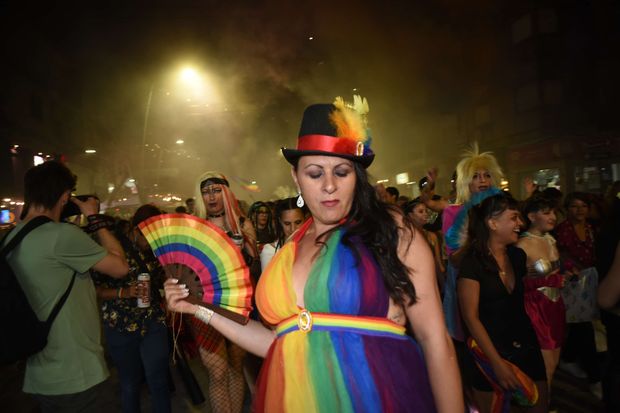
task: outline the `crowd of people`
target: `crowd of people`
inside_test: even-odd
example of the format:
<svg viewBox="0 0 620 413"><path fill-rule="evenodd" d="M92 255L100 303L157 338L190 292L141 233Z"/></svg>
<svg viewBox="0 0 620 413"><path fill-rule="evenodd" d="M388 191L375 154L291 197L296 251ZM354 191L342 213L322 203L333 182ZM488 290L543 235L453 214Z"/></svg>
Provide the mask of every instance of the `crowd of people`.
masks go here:
<svg viewBox="0 0 620 413"><path fill-rule="evenodd" d="M169 363L176 346L178 313L183 313L183 354L198 357L208 376L207 400L213 412L240 412L248 398L256 411L342 411L491 412L510 411L513 405L531 412L547 412L552 406L551 382L558 367L589 382L589 389L611 411L620 411L620 304L620 183L613 184L607 197L578 193L564 195L554 188L543 189L528 181L528 196L519 201L498 187L504 173L494 156L475 147L464 155L451 178L452 192L445 196L435 193L438 171L431 168L419 183L420 196L411 200L394 187L371 186L366 168L375 160L366 123L367 102L357 97L352 105L338 98L334 103L310 105L304 112L296 149L282 149L299 195L282 200L257 202L244 211L224 174L210 170L196 178L195 196L173 212L198 216L217 227L238 246L254 284L253 311L247 324L239 324L207 307L188 302L189 287L166 275L138 226L148 219L166 213L153 205L142 205L128 222L99 214L96 198L83 201L71 196L77 179L65 165L51 160L26 172L23 219L3 242L8 242L29 221L40 215L52 220L29 234L7 258L36 314L44 320L73 277L76 283L50 331L46 348L28 358L23 392L34 394L44 412L92 411L102 382L108 377L104 350L118 372L122 412L140 412L141 388L146 381L154 412L171 412ZM607 329L607 361L602 363L596 349L594 324L600 320ZM78 206L86 224L83 228L60 220L64 206L71 201Z"/></svg>

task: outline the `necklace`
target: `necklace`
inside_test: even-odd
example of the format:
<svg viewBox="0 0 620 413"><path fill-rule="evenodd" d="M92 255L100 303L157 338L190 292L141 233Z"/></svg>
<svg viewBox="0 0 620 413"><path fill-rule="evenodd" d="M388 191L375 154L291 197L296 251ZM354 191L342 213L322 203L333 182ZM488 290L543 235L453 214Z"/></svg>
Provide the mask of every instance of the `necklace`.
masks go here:
<svg viewBox="0 0 620 413"><path fill-rule="evenodd" d="M225 211L224 211L219 214L208 214L208 218L214 218L223 217L225 215Z"/></svg>
<svg viewBox="0 0 620 413"><path fill-rule="evenodd" d="M525 231L523 234L523 236L528 236L534 238L545 238L546 236L546 234L539 235L528 231Z"/></svg>
<svg viewBox="0 0 620 413"><path fill-rule="evenodd" d="M525 232L523 235L528 238L534 242L543 242L543 246L537 244L536 249L542 257L553 261L553 257L558 255L554 253L555 249L555 240L547 232L542 235L538 235L530 232Z"/></svg>
<svg viewBox="0 0 620 413"><path fill-rule="evenodd" d="M494 253L489 249L490 254L492 255L497 265L498 272L500 276L500 277L505 278L506 276L506 271L502 270L501 265L500 267L499 261L496 257Z"/></svg>

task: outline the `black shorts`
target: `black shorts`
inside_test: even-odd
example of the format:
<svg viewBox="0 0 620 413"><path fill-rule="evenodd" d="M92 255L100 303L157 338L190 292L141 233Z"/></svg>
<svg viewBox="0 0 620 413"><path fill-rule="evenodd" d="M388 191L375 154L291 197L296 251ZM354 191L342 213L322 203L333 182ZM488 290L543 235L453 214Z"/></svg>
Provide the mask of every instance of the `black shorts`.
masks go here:
<svg viewBox="0 0 620 413"><path fill-rule="evenodd" d="M44 413L66 413L89 412L96 412L100 403L102 389L107 381L104 381L86 390L77 393L58 395L49 395L33 394L34 398L40 403L40 411Z"/></svg>
<svg viewBox="0 0 620 413"><path fill-rule="evenodd" d="M539 347L535 345L532 345L514 349L509 352L500 352L503 358L517 366L528 376L535 382L546 381L546 372L543 358ZM465 362L466 367L469 371L469 376L471 386L476 390L488 392L493 391L492 386L476 364L472 355L468 352Z"/></svg>

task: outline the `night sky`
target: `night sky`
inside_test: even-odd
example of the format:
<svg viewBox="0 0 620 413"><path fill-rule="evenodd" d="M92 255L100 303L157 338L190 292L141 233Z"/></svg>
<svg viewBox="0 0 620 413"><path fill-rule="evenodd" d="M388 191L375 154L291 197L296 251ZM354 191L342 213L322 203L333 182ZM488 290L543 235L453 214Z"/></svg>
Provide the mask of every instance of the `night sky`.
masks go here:
<svg viewBox="0 0 620 413"><path fill-rule="evenodd" d="M463 148L462 143L438 142L438 118L459 108L468 98L468 91L487 76L497 60L491 32L503 24L491 1L464 2L443 0L434 2L220 1L173 2L101 2L97 7L80 4L26 6L17 1L2 5L3 68L2 77L4 91L2 126L9 144L23 140L37 150L66 154L72 168L96 168L89 185L99 188L125 175L137 176L149 189L154 182L189 196L195 177L205 170L220 170L227 175L257 181L263 191L254 198L271 198L278 185L291 185L288 166L278 153L281 145L294 146L302 111L307 104L332 101L339 94L350 100L355 92L367 97L371 107L369 118L377 160L370 170L376 179L393 178L396 173L406 171L416 180L437 160L453 161ZM175 75L185 63L197 68L211 88L208 94L198 97L175 84ZM42 101L41 128L29 127L20 112L32 112L32 100ZM151 88L152 96L145 141L145 176L141 177L142 145L146 102ZM95 146L98 155L87 159L82 150ZM185 144L174 144L181 137Z"/></svg>

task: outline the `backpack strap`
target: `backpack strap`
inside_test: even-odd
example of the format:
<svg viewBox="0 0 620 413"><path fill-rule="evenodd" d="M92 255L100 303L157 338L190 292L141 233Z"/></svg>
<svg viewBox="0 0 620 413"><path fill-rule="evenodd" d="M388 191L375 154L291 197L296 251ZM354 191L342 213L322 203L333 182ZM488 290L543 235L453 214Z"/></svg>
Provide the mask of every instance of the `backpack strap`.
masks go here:
<svg viewBox="0 0 620 413"><path fill-rule="evenodd" d="M51 326L56 317L62 308L68 297L72 289L77 273L78 272L74 271L71 281L68 287L64 293L54 307L51 312L46 321L46 326L47 324L48 330Z"/></svg>
<svg viewBox="0 0 620 413"><path fill-rule="evenodd" d="M32 219L27 223L24 226L9 242L0 252L0 256L5 256L10 252L33 230L46 223L52 221L49 217L41 215L43 216L38 216ZM52 310L46 321L46 323L48 330L66 301L72 289L77 273L74 271L70 284ZM3 240L4 241L8 235L8 233Z"/></svg>
<svg viewBox="0 0 620 413"><path fill-rule="evenodd" d="M41 215L34 218L24 225L24 226L9 242L1 251L0 254L6 257L6 255L16 247L24 238L27 235L33 230L42 225L48 222L52 221L49 217ZM6 239L6 235L3 240Z"/></svg>

